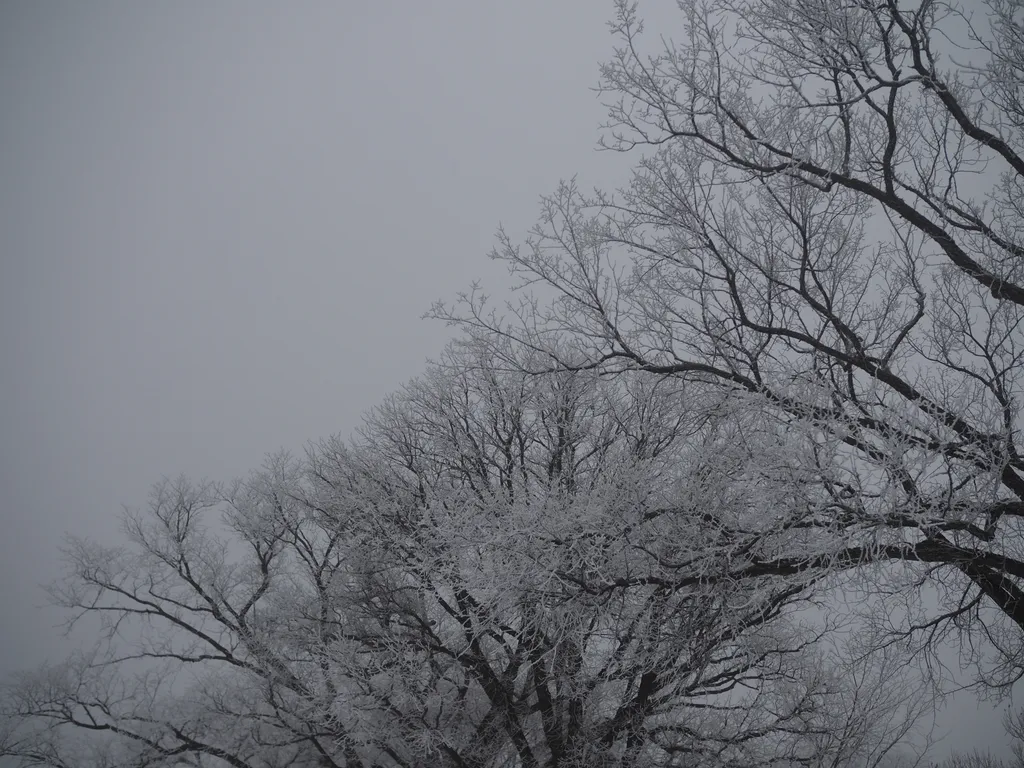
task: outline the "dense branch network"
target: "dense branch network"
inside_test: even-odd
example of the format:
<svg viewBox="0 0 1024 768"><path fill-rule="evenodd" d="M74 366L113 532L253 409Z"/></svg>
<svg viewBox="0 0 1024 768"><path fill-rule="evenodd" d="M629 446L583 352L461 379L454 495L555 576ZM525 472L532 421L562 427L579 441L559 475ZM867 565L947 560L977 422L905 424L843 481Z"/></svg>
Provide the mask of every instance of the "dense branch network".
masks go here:
<svg viewBox="0 0 1024 768"><path fill-rule="evenodd" d="M785 499L744 534L752 547L785 531L818 530L815 548L800 545L721 570L724 578L838 571L886 561L909 564L908 591L926 567L930 584L949 593L958 607L941 615L995 643L997 658L982 679L1004 687L1024 671L1021 522L1024 474L1019 428L1024 346L1022 143L1020 8L999 0L976 9L927 0L922 3L710 0L681 3L677 43L665 35L650 54L636 5L621 1L613 28L620 45L601 73L609 111L606 147L641 153L632 182L616 194L585 194L572 182L545 198L540 221L524 244L502 235L493 255L522 280L523 299L498 314L476 290L433 312L482 339L509 339L535 352L536 370L590 370L610 377L629 370L715 388L774 421L803 473L797 486L811 498ZM762 455L749 463L771 473Z"/></svg>
<svg viewBox="0 0 1024 768"><path fill-rule="evenodd" d="M455 346L444 360L371 413L355 445L332 439L311 446L303 459L276 457L262 470L229 487L169 480L156 487L148 510L125 518L131 548L114 550L76 541L68 549L69 578L53 589L56 600L79 617L99 616L103 641L94 653L25 676L10 689L6 705L13 736L5 750L31 764L44 751L55 765L75 753L68 732L106 733L110 765L166 765L181 757L236 766L523 766L800 764L872 764L908 733L929 705L919 688L889 689L884 678L905 673L897 655L882 665L846 657L827 637L832 621L807 624L797 619L818 572L794 567L789 580L720 571L720 563L759 557L743 532L747 523L770 509L770 489L729 479L745 460L730 438L736 418L694 407L704 399L668 377L653 382L638 376L605 381L593 373L561 372L541 377L492 365L489 348Z"/></svg>

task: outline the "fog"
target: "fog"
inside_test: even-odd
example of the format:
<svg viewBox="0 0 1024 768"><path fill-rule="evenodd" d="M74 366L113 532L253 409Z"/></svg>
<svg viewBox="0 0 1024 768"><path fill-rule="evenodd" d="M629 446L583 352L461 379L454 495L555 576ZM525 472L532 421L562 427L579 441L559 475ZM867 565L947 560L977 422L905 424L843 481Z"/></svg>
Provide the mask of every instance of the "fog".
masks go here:
<svg viewBox="0 0 1024 768"><path fill-rule="evenodd" d="M501 287L509 278L485 257L500 221L514 234L531 226L540 195L576 173L584 186L619 182L629 159L595 150L604 110L595 92L598 62L611 53L610 3L589 0L478 2L131 3L7 3L0 8L0 473L3 533L0 537L0 645L2 673L61 656L66 649L37 585L58 575L58 548L65 531L116 543L121 505L142 505L151 482L179 472L225 480L259 464L264 453L330 434L350 432L382 395L418 373L453 331L422 316L436 298L450 298L476 278ZM942 721L960 747L987 746L1002 736L998 716L965 695ZM664 0L649 4L655 19L671 19Z"/></svg>

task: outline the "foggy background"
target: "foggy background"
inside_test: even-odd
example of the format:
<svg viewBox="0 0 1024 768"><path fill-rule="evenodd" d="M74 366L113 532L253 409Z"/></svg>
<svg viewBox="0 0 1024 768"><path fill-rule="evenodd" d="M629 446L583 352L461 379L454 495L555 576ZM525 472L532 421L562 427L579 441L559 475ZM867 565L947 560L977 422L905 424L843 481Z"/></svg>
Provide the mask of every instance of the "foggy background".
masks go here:
<svg viewBox="0 0 1024 768"><path fill-rule="evenodd" d="M260 464L265 453L334 433L349 434L366 411L440 352L452 329L420 318L436 298L450 299L477 277L495 289L509 284L503 268L486 260L499 221L517 236L534 223L539 196L578 172L582 187L616 185L635 158L594 151L604 111L595 92L598 63L611 55L610 2L586 0L303 2L288 3L113 2L5 3L0 7L0 674L63 656L67 649L38 585L58 575L58 547L65 531L116 543L121 505L142 506L154 480L179 473L225 481ZM1005 740L997 711L962 695L941 720L957 748L997 746ZM672 0L648 0L641 8L653 33L672 34Z"/></svg>

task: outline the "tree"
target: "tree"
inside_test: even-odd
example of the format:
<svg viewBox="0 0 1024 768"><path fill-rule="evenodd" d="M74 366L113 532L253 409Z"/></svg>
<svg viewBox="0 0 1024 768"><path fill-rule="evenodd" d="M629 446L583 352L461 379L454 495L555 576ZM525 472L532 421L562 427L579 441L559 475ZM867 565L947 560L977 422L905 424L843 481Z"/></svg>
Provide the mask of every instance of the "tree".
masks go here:
<svg viewBox="0 0 1024 768"><path fill-rule="evenodd" d="M126 514L127 548L72 541L66 552L68 575L51 592L72 618L100 617L101 639L95 650L21 676L6 689L0 754L20 758L20 765L81 766L88 747L97 766L438 766L875 765L909 733L928 707L899 656L860 661L822 639L831 622L807 618L803 576L710 583L695 569L688 587L667 589L655 580L623 586L611 597L584 585L637 572L675 579L704 548L729 549L723 532L765 512L757 490L727 477L736 449L726 412L684 406L703 397L675 380L628 376L607 382L588 372L560 372L538 377L494 366L489 349L471 345L451 350L442 361L371 413L355 445L334 438L312 445L302 460L278 455L246 479L227 486L181 480L158 483L146 511ZM103 738L76 742L78 732Z"/></svg>
<svg viewBox="0 0 1024 768"><path fill-rule="evenodd" d="M734 535L751 546L720 578L857 569L880 590L905 598L924 585L941 597L938 611L919 601L892 631L927 648L949 632L960 632L980 662L980 680L1007 687L1024 674L1024 459L1019 442L1024 310L1024 107L1021 102L1024 50L1019 3L994 0L979 8L929 0L909 4L893 0L682 0L678 43L666 38L648 55L636 4L620 0L613 28L620 45L601 75L610 112L605 147L642 153L631 183L617 194L584 194L571 182L544 200L542 219L522 246L503 233L493 254L535 291L500 316L477 290L432 312L485 337L513 338L547 359L538 369L633 371L719 388L776 423L804 474L792 498ZM765 557L753 543L793 530L817 531L817 538ZM754 467L776 459L754 455Z"/></svg>

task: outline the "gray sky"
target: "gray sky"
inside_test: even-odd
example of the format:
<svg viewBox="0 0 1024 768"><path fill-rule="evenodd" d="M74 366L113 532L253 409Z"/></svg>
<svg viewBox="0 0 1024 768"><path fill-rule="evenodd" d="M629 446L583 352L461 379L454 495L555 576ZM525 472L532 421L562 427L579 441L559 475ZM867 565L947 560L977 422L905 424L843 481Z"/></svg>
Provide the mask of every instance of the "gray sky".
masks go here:
<svg viewBox="0 0 1024 768"><path fill-rule="evenodd" d="M435 298L450 298L477 277L496 287L508 283L502 270L485 259L500 220L515 234L534 222L538 196L577 172L585 185L615 182L623 159L594 149L604 111L591 89L613 43L605 25L612 3L587 0L303 2L282 4L227 2L110 3L8 3L0 7L0 512L0 674L63 652L37 585L56 574L56 550L65 530L116 542L119 507L141 504L152 481L181 472L224 480L258 465L266 452L336 432L348 433L381 396L421 370L425 358L440 351L451 329L419 318ZM965 703L956 714L968 744L1002 733L994 716Z"/></svg>
<svg viewBox="0 0 1024 768"><path fill-rule="evenodd" d="M452 330L420 318L433 299L452 296L476 277L503 283L504 272L484 258L500 219L521 230L534 221L539 197L562 177L600 165L594 149L602 108L591 90L610 40L604 25L608 4L595 2L465 2L288 3L85 3L5 5L0 25L0 327L3 369L3 496L2 579L20 588L0 591L0 612L25 618L0 627L6 657L20 663L42 655L48 625L29 609L39 599L30 584L49 578L62 530L107 534L122 504L142 503L149 485L163 474L190 473L224 479L259 464L265 452L335 432L348 433L381 395L420 371L426 356L437 353Z"/></svg>

